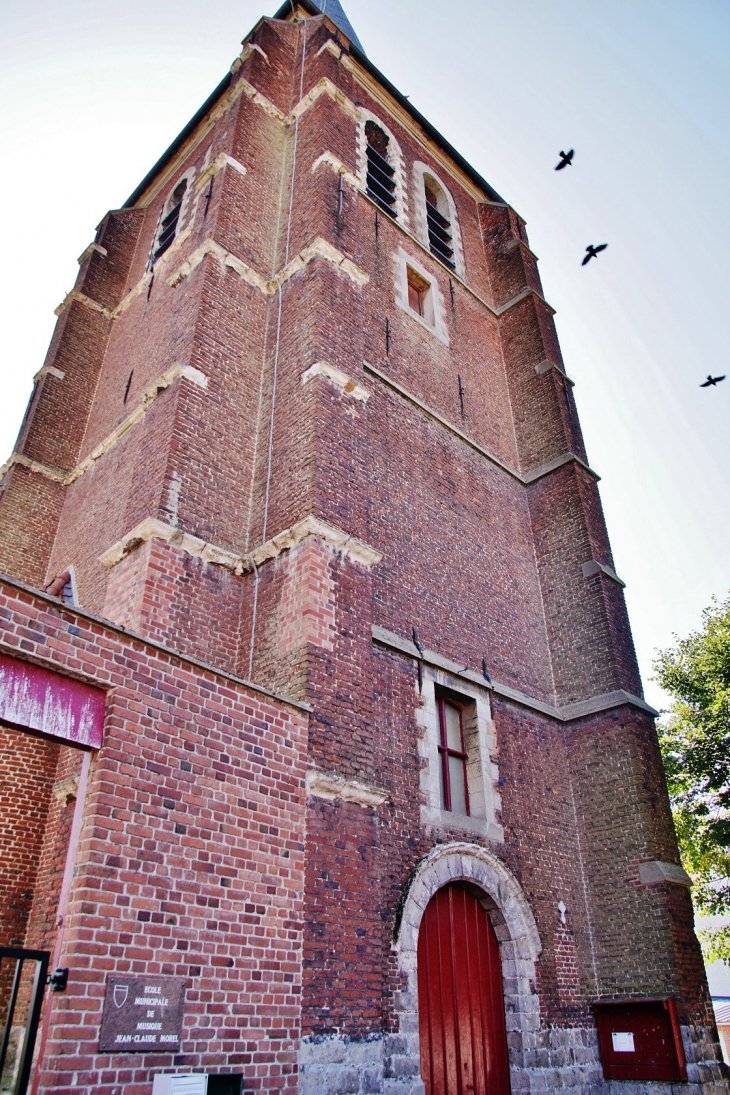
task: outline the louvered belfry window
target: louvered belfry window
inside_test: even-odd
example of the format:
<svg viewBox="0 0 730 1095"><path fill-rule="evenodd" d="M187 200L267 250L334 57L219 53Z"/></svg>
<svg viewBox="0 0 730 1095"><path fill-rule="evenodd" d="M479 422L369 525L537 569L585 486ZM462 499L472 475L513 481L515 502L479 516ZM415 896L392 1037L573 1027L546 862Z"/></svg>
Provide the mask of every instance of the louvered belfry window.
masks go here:
<svg viewBox="0 0 730 1095"><path fill-rule="evenodd" d="M390 217L397 217L395 171L388 160L388 152L389 138L375 122L367 121L365 129L367 144L367 192Z"/></svg>
<svg viewBox="0 0 730 1095"><path fill-rule="evenodd" d="M187 180L183 180L175 189L168 203L168 211L161 221L154 258L160 257L173 243L176 233L183 201L187 185Z"/></svg>
<svg viewBox="0 0 730 1095"><path fill-rule="evenodd" d="M455 269L454 253L450 219L446 215L449 210L448 202L442 188L433 180L427 177L424 180L428 232L430 249L433 254L450 268Z"/></svg>

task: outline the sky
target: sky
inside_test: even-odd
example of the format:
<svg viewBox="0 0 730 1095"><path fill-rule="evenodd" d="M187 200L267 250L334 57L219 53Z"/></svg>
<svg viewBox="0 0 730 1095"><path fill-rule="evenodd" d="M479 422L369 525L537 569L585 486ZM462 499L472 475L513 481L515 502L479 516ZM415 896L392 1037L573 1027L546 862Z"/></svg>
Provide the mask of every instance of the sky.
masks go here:
<svg viewBox="0 0 730 1095"><path fill-rule="evenodd" d="M539 257L545 295L553 306L567 370L572 379L591 464L602 475L601 490L617 571L623 579L647 698L658 706L668 702L650 676L654 653L698 625L705 605L730 591L730 430L730 379L714 388L699 389L706 374L730 373L724 309L729 308L730 78L730 5L724 0L519 0L451 0L344 0L345 8L371 60L526 219L531 245ZM108 208L118 208L227 71L250 27L277 8L260 0L127 0L122 4L91 0L4 0L0 14L0 205L3 215L3 255L0 264L0 461L11 453L35 373L41 367L55 321L53 310L73 286L80 256ZM610 247L584 269L580 264L586 245L607 242ZM556 174L557 152L575 147L574 165Z"/></svg>

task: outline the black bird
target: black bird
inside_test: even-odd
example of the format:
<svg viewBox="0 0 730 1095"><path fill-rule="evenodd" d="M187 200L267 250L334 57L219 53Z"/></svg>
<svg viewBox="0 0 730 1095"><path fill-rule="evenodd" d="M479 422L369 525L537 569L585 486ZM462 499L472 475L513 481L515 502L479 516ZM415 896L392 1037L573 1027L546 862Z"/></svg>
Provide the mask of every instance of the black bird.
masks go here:
<svg viewBox="0 0 730 1095"><path fill-rule="evenodd" d="M589 245L586 249L587 254L583 259L581 265L585 266L590 260L598 255L598 253L606 249L609 245L605 243L597 246Z"/></svg>
<svg viewBox="0 0 730 1095"><path fill-rule="evenodd" d="M559 154L561 158L561 162L554 168L557 171L561 170L567 166L571 165L574 155L574 149L570 149L567 153L561 150Z"/></svg>
<svg viewBox="0 0 730 1095"><path fill-rule="evenodd" d="M701 384L700 383L700 387L705 388L712 386L716 386L720 382L727 378L725 375L714 377L708 374L706 381Z"/></svg>

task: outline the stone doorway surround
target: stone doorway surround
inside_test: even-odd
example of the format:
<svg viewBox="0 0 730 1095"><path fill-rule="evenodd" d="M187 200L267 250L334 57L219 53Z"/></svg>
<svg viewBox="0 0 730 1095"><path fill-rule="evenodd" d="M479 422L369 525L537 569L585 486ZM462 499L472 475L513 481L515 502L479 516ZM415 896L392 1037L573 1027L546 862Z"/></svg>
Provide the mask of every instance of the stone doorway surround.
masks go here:
<svg viewBox="0 0 730 1095"><path fill-rule="evenodd" d="M487 909L500 944L512 1090L529 1090L530 1084L525 1068L527 1050L535 1041L540 1028L539 1000L535 990L535 962L543 948L532 912L515 876L497 856L479 845L463 842L455 842L437 846L416 865L403 896L393 946L397 954L399 971L406 977L406 988L396 995L396 1012L399 1017L400 1034L386 1037L384 1068L385 1079L384 1091L388 1090L388 1077L394 1081L393 1091L409 1090L409 1095L424 1091L420 1076L417 958L418 935L422 917L427 905L437 891L449 883L463 882ZM407 1077L412 1078L409 1087L402 1086Z"/></svg>
<svg viewBox="0 0 730 1095"><path fill-rule="evenodd" d="M463 882L488 911L500 945L512 1090L515 1094L539 1087L534 1074L545 1070L530 1068L530 1050L535 1050L540 1036L539 1000L535 991L535 962L542 948L533 914L516 878L498 857L481 846L466 842L454 842L436 846L416 864L404 889L397 915L392 947L397 957L398 971L405 976L406 987L395 995L395 1010L399 1020L399 1033L372 1035L360 1040L341 1035L311 1036L303 1038L300 1059L300 1095L316 1095L337 1091L339 1095L424 1095L425 1089L421 1078L417 970L417 946L421 920L428 902L439 889L452 882Z"/></svg>

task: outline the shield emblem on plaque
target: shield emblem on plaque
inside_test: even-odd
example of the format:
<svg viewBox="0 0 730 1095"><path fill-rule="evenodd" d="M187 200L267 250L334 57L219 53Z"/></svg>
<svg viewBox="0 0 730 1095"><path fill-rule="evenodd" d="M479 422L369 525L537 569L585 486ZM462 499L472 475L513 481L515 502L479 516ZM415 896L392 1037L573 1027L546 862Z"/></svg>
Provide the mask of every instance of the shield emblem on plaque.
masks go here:
<svg viewBox="0 0 730 1095"><path fill-rule="evenodd" d="M116 984L114 987L113 997L114 1003L117 1008L121 1008L125 1003L128 996L129 986L125 984Z"/></svg>

